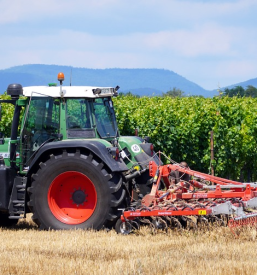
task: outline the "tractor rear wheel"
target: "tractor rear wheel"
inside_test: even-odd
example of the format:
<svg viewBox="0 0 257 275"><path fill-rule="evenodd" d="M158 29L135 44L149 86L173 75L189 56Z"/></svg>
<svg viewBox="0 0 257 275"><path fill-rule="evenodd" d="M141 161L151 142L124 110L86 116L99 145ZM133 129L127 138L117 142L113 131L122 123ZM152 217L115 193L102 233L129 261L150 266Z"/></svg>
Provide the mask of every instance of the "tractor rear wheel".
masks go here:
<svg viewBox="0 0 257 275"><path fill-rule="evenodd" d="M79 150L73 153L64 151L59 155L52 154L46 162L40 163L40 167L36 173L32 175L32 185L28 189L30 196L30 200L28 204L33 214L32 219L39 225L40 229L58 229L89 228L98 229L113 226L121 213L118 208L125 207L126 193L120 173L107 172L105 165L90 154L81 153Z"/></svg>

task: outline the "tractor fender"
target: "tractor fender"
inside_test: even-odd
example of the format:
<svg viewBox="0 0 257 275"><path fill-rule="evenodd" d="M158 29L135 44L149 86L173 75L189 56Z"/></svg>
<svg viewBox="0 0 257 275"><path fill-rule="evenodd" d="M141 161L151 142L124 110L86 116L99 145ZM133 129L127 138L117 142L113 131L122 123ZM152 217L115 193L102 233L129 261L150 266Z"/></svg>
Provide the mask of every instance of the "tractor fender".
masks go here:
<svg viewBox="0 0 257 275"><path fill-rule="evenodd" d="M28 173L34 170L33 168L38 165L41 161L46 159L52 151L58 151L68 149L76 148L85 149L90 151L105 163L112 172L123 172L129 169L121 158L115 160L108 150L106 146L102 143L98 141L92 140L66 140L64 141L59 141L48 143L41 147L36 154L29 167Z"/></svg>
<svg viewBox="0 0 257 275"><path fill-rule="evenodd" d="M159 157L153 152L151 152L151 147L152 143L148 142L141 138L137 136L121 136L120 138L119 136L119 141L120 149L125 151L126 153L126 149L129 153L129 158L133 161L140 164L142 168L143 169L147 169L148 165L150 161L154 161L157 164L161 165L162 163L159 159ZM132 164L128 163L128 167L131 168Z"/></svg>

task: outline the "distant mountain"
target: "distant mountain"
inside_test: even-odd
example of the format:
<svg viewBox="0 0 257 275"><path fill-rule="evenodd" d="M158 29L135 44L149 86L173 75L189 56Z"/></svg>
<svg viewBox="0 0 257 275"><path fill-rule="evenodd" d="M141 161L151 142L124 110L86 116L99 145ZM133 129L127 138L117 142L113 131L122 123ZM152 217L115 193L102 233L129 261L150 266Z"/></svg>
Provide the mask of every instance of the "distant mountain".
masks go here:
<svg viewBox="0 0 257 275"><path fill-rule="evenodd" d="M97 69L77 68L68 66L50 65L25 65L13 67L4 70L0 70L0 93L4 92L10 83L19 83L24 86L41 85L47 85L48 83L57 82L57 76L58 72L63 72L66 78L63 85L70 85L70 78L72 85L99 86L120 86L120 92L130 92L142 96L160 95L167 92L175 87L183 91L187 95L201 95L206 97L210 97L218 93L217 92L206 90L196 84L177 74L172 71L161 69Z"/></svg>
<svg viewBox="0 0 257 275"><path fill-rule="evenodd" d="M255 79L252 79L242 82L228 86L221 88L221 90L225 90L223 89L227 88L231 89L237 86L242 86L245 90L247 87L248 86L252 86L257 87L257 78L253 78Z"/></svg>

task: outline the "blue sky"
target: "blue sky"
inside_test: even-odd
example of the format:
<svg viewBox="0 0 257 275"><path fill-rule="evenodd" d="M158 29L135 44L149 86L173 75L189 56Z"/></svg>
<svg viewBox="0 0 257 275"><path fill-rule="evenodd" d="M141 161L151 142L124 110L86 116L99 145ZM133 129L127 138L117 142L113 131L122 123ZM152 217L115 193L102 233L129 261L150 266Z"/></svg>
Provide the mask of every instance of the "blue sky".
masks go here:
<svg viewBox="0 0 257 275"><path fill-rule="evenodd" d="M26 64L53 64L89 68L158 68L171 70L206 89L214 89L237 83L257 77L257 0L237 0L233 1L225 0L188 1L184 0L58 0L33 1L29 0L0 0L0 69Z"/></svg>

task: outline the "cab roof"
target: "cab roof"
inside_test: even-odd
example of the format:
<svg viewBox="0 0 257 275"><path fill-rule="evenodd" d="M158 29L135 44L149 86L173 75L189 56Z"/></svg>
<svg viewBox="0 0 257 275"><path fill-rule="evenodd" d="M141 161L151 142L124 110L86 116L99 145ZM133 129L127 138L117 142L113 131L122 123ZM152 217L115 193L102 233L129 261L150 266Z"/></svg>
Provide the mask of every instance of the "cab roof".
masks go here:
<svg viewBox="0 0 257 275"><path fill-rule="evenodd" d="M23 87L23 95L27 97L35 96L41 97L39 96L45 97L43 96L58 97L71 97L86 98L84 97L91 98L96 98L110 96L116 96L117 92L114 88L110 87L104 87L84 86L31 86L27 87Z"/></svg>

